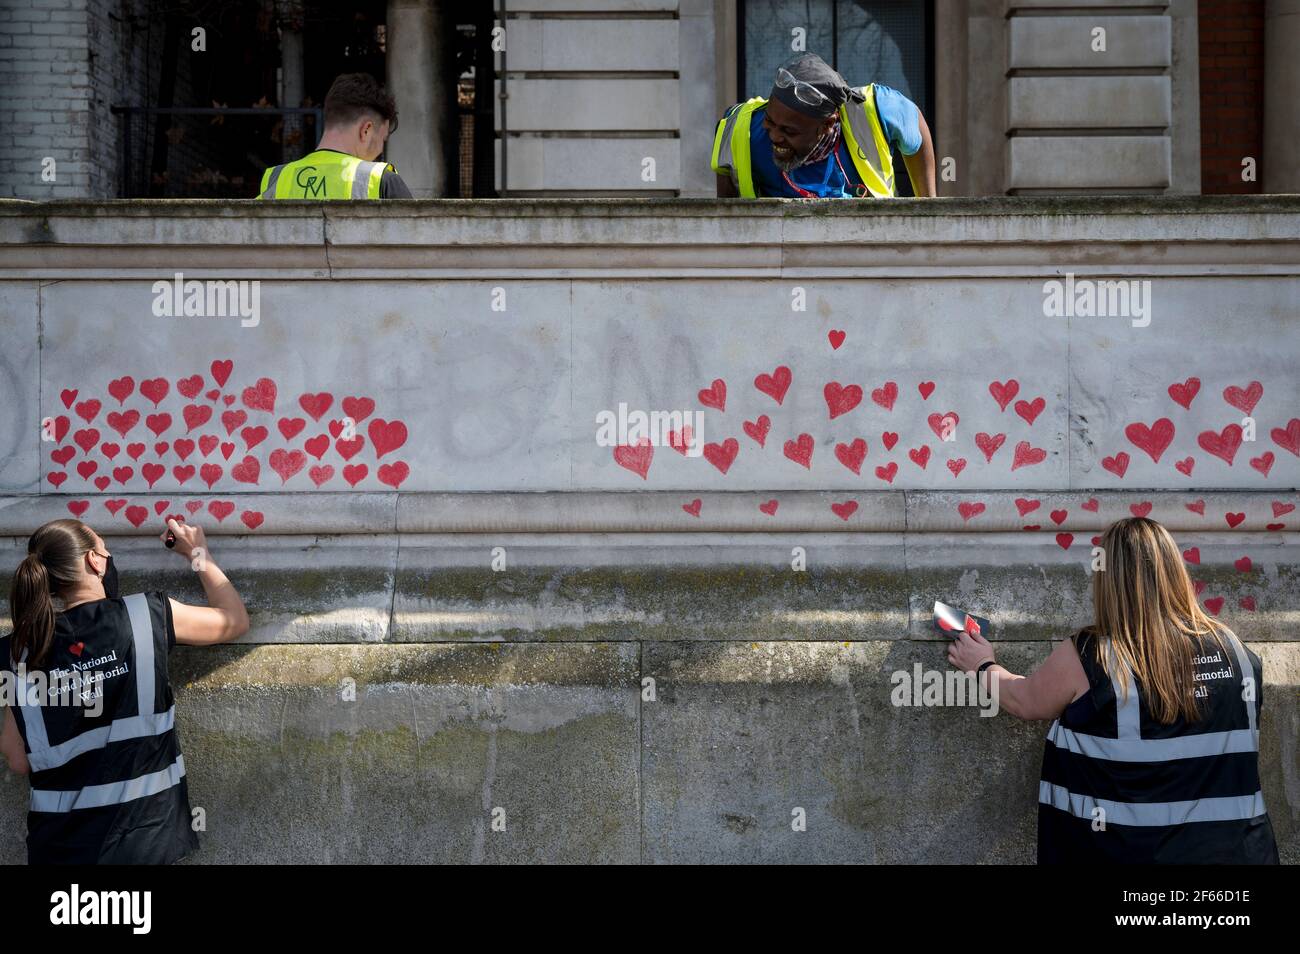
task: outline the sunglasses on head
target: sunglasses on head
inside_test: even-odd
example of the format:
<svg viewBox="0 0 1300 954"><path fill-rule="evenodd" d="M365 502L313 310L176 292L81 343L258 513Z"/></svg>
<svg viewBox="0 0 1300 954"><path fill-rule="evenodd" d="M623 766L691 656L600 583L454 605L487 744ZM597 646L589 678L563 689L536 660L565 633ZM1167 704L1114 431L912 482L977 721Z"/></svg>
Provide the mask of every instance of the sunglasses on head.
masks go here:
<svg viewBox="0 0 1300 954"><path fill-rule="evenodd" d="M776 85L780 88L793 88L797 99L810 106L820 106L830 98L811 84L798 79L784 67L778 67L776 79Z"/></svg>

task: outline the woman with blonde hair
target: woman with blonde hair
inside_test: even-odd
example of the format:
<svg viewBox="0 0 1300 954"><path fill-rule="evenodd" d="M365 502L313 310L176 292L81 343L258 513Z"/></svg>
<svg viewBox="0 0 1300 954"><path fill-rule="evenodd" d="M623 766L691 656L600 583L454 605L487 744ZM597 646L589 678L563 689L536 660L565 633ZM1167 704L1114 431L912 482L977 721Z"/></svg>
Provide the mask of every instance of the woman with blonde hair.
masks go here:
<svg viewBox="0 0 1300 954"><path fill-rule="evenodd" d="M168 676L167 653L175 644L208 645L237 638L249 629L243 600L210 556L202 529L168 520L175 551L197 572L210 606L184 605L157 591L119 597L115 566L102 538L80 520L62 519L45 524L34 532L9 589L13 633L0 639L0 674L14 691L6 693L0 746L11 770L29 775L31 787L27 842L29 863L164 864L176 861L199 845L192 824L183 760L175 725L176 712Z"/></svg>
<svg viewBox="0 0 1300 954"><path fill-rule="evenodd" d="M1045 744L1038 798L1038 862L1277 864L1278 851L1262 793L1258 765L1259 720L1262 709L1262 664L1231 630L1209 617L1199 606L1178 546L1165 528L1148 518L1129 518L1112 523L1103 534L1104 568L1093 573L1094 623L1058 645L1041 667L1026 678L995 664L993 648L981 635L960 634L949 649L950 663L994 684L999 706L1026 720L1053 719Z"/></svg>

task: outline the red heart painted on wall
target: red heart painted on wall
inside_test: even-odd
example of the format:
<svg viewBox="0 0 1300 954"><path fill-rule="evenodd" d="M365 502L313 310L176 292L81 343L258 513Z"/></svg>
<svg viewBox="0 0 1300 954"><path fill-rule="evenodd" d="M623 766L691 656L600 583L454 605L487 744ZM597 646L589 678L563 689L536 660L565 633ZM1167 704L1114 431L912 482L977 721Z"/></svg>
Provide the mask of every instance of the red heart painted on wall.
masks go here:
<svg viewBox="0 0 1300 954"><path fill-rule="evenodd" d="M1234 407L1242 411L1247 416L1251 415L1263 393L1263 385L1258 381L1253 381L1245 388L1230 386L1224 389L1223 396L1225 401Z"/></svg>
<svg viewBox="0 0 1300 954"><path fill-rule="evenodd" d="M984 453L987 462L991 462L993 456L1006 440L1006 434L991 435L981 432L976 434L975 441L978 448Z"/></svg>
<svg viewBox="0 0 1300 954"><path fill-rule="evenodd" d="M745 433L761 447L765 447L765 443L766 437L770 429L770 419L765 415L760 415L755 422L744 421L742 427Z"/></svg>
<svg viewBox="0 0 1300 954"><path fill-rule="evenodd" d="M1136 446L1149 454L1154 462L1158 463L1161 456L1173 441L1175 434L1175 427L1172 421L1167 418L1160 418L1149 427L1141 422L1130 423L1125 429L1125 436Z"/></svg>
<svg viewBox="0 0 1300 954"><path fill-rule="evenodd" d="M327 413L333 402L333 395L327 392L321 392L316 394L306 393L299 396L299 405L313 420L318 422L323 415Z"/></svg>
<svg viewBox="0 0 1300 954"><path fill-rule="evenodd" d="M867 456L868 450L867 442L863 438L858 438L849 443L839 443L835 446L834 453L836 457L842 464L856 475L860 475L861 464Z"/></svg>
<svg viewBox="0 0 1300 954"><path fill-rule="evenodd" d="M872 390L871 397L874 403L888 411L892 411L899 392L897 384L892 381L887 381L883 386ZM860 388L859 390L859 401L860 399Z"/></svg>
<svg viewBox="0 0 1300 954"><path fill-rule="evenodd" d="M1227 425L1219 434L1209 430L1202 432L1198 435L1198 445L1208 453L1225 461L1231 466L1243 439L1243 434L1241 426L1235 423Z"/></svg>
<svg viewBox="0 0 1300 954"><path fill-rule="evenodd" d="M1001 411L1005 412L1006 406L1019 393L1019 383L1014 379L1010 379L1003 383L994 381L989 384L988 389Z"/></svg>
<svg viewBox="0 0 1300 954"><path fill-rule="evenodd" d="M728 438L721 443L705 443L702 455L725 476L734 461L739 451L739 442L734 438Z"/></svg>
<svg viewBox="0 0 1300 954"><path fill-rule="evenodd" d="M243 388L241 399L245 405L251 409L273 412L277 395L277 387L273 380L265 377L258 379L253 386Z"/></svg>
<svg viewBox="0 0 1300 954"><path fill-rule="evenodd" d="M620 466L638 475L645 480L653 459L654 451L649 438L642 437L636 446L624 445L616 446L613 450L614 461ZM356 474L356 470L351 467L344 467L344 476L354 487L356 481L350 479L349 472ZM362 469L358 481L365 476L365 465L359 465Z"/></svg>
<svg viewBox="0 0 1300 954"><path fill-rule="evenodd" d="M834 419L856 408L861 401L863 393L860 386L853 384L844 386L835 381L831 381L824 386L823 392L828 408L830 419Z"/></svg>
<svg viewBox="0 0 1300 954"><path fill-rule="evenodd" d="M784 454L787 458L810 470L810 464L813 452L814 444L813 438L808 433L803 433L795 440L787 440L783 447Z"/></svg>
<svg viewBox="0 0 1300 954"><path fill-rule="evenodd" d="M700 390L697 395L701 404L718 409L725 412L726 394L726 385L724 379L715 379L709 388Z"/></svg>
<svg viewBox="0 0 1300 954"><path fill-rule="evenodd" d="M1201 382L1198 377L1190 377L1182 384L1176 383L1168 386L1168 393L1172 399L1186 409L1190 409L1191 402L1200 390Z"/></svg>
<svg viewBox="0 0 1300 954"><path fill-rule="evenodd" d="M755 387L761 392L773 398L780 406L792 382L792 373L789 367L783 366L778 366L771 375L764 373L758 375L754 381Z"/></svg>
<svg viewBox="0 0 1300 954"><path fill-rule="evenodd" d="M859 506L856 501L849 500L844 502L831 504L831 510L841 519L846 521L858 510Z"/></svg>

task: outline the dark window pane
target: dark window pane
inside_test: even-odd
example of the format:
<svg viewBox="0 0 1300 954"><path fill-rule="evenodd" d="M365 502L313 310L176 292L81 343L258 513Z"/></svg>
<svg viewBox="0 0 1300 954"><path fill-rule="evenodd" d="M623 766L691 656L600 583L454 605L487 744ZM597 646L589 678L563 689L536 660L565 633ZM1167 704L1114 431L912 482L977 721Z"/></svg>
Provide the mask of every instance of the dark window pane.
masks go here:
<svg viewBox="0 0 1300 954"><path fill-rule="evenodd" d="M924 109L928 100L929 65L926 61L926 0L837 0L837 68L847 81L856 86L877 82L893 87Z"/></svg>
<svg viewBox="0 0 1300 954"><path fill-rule="evenodd" d="M741 99L769 95L777 67L794 56L797 52L791 48L796 37L791 31L800 27L804 32L804 49L822 56L829 63L833 54L832 15L832 0L743 0L743 52L744 74L742 78Z"/></svg>
<svg viewBox="0 0 1300 954"><path fill-rule="evenodd" d="M925 109L928 103L930 68L927 53L927 0L741 0L743 24L741 98L769 95L776 67L792 56L793 28L805 29L805 50L819 54L856 87L876 82L894 87Z"/></svg>

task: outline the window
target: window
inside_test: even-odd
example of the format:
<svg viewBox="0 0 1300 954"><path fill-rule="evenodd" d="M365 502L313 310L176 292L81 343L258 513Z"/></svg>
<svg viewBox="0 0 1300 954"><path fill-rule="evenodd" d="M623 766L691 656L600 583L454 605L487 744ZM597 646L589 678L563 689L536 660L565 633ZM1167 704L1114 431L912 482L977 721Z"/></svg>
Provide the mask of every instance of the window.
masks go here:
<svg viewBox="0 0 1300 954"><path fill-rule="evenodd" d="M933 127L933 0L738 0L739 74L740 99L769 95L777 66L797 54L791 47L796 27L804 29L804 49L819 55L856 87L878 82L897 89L918 105ZM900 191L910 194L906 174L899 177Z"/></svg>

